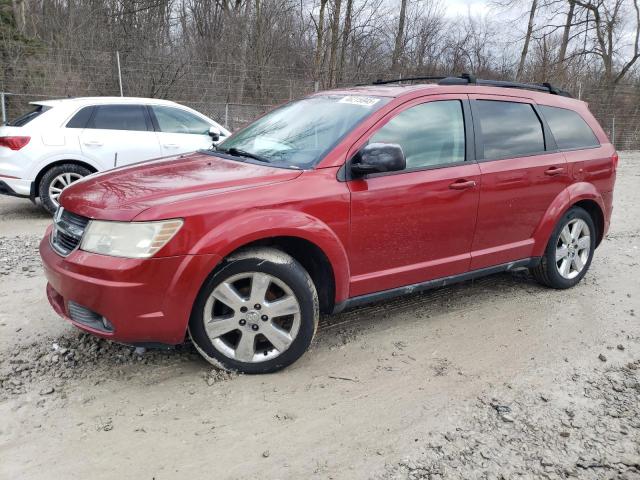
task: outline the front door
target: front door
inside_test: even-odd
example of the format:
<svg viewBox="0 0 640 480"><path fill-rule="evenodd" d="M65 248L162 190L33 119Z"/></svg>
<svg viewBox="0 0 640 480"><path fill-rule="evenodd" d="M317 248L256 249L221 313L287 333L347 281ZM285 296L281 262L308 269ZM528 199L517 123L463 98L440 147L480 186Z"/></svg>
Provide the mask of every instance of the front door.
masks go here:
<svg viewBox="0 0 640 480"><path fill-rule="evenodd" d="M451 95L443 95L410 102L390 113L377 124L368 138L368 142L399 144L403 148L407 161L406 171L383 173L349 181L351 196L351 222L350 263L351 275L350 296L357 296L466 272L469 268L471 247L475 225L479 194L480 173L478 165L473 161L468 140L471 136L469 121L465 121L465 113L468 109L466 99Z"/></svg>

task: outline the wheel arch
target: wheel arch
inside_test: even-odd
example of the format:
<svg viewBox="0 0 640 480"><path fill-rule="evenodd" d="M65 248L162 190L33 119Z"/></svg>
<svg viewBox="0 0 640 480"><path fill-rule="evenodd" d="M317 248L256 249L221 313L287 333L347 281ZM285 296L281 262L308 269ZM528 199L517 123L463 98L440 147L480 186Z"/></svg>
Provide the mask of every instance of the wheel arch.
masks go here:
<svg viewBox="0 0 640 480"><path fill-rule="evenodd" d="M328 313L332 311L335 304L336 287L335 276L330 260L322 249L312 242L304 238L293 236L277 236L264 238L247 243L230 252L216 268L213 273L219 270L225 263L225 259L245 250L263 247L275 248L288 254L301 264L309 274L317 290L321 313Z"/></svg>
<svg viewBox="0 0 640 480"><path fill-rule="evenodd" d="M40 183L44 175L51 169L57 166L64 164L71 164L80 166L88 169L91 173L95 173L99 170L96 167L89 163L81 160L73 159L61 159L47 164L40 169L36 176L34 180L33 185L34 196L37 197L39 196Z"/></svg>
<svg viewBox="0 0 640 480"><path fill-rule="evenodd" d="M560 193L556 197L551 203L533 235L534 239L534 249L533 256L541 256L543 255L552 232L560 218L571 208L575 206L583 208L590 214L596 225L597 230L596 247L600 244L603 238L605 229L604 203L602 197L592 184L584 182L579 182L571 185Z"/></svg>
<svg viewBox="0 0 640 480"><path fill-rule="evenodd" d="M344 246L334 231L320 220L302 212L271 210L261 210L238 216L220 224L198 241L189 254L215 254L222 259L211 271L216 272L229 256L243 249L259 246L268 246L278 248L295 258L310 274L318 292L322 312L330 312L334 305L343 301L348 297L349 279L349 266L348 259Z"/></svg>

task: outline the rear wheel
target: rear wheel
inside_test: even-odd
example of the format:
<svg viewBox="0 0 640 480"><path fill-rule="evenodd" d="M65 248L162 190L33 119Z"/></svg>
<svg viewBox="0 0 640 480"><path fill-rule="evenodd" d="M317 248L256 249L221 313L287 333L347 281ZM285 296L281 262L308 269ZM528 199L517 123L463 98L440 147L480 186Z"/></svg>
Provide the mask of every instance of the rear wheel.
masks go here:
<svg viewBox="0 0 640 480"><path fill-rule="evenodd" d="M73 163L64 163L61 165L57 165L51 168L45 173L40 181L39 191L40 201L44 209L52 215L58 207L58 198L64 189L73 183L92 173L89 169Z"/></svg>
<svg viewBox="0 0 640 480"><path fill-rule="evenodd" d="M573 207L566 213L558 223L552 234L544 254L539 265L531 269L533 275L539 283L552 288L562 289L569 288L577 284L584 276L588 270L592 260L595 247L596 229L592 218L585 210L579 207Z"/></svg>
<svg viewBox="0 0 640 480"><path fill-rule="evenodd" d="M212 364L231 370L247 373L267 373L279 370L293 363L306 351L314 336L319 317L318 298L314 284L305 269L293 258L281 251L271 248L262 248L240 253L231 257L204 285L195 303L189 326L189 334L199 352Z"/></svg>

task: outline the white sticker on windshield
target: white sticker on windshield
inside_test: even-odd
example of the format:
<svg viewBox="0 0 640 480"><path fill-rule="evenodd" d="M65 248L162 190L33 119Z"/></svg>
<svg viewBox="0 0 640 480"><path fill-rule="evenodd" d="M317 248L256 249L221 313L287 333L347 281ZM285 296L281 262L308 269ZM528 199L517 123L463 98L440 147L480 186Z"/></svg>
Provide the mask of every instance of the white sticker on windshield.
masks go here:
<svg viewBox="0 0 640 480"><path fill-rule="evenodd" d="M367 96L346 96L341 98L338 103L344 103L370 107L377 103L381 99Z"/></svg>

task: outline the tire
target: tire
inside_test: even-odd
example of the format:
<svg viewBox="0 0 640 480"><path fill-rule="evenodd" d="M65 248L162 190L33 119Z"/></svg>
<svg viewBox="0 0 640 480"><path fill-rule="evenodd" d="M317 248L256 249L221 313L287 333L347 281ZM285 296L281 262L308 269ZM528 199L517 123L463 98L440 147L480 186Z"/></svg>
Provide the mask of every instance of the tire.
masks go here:
<svg viewBox="0 0 640 480"><path fill-rule="evenodd" d="M215 271L204 284L194 304L189 324L189 334L197 350L210 364L227 370L250 374L269 373L283 369L301 357L310 345L318 325L319 305L316 288L307 271L291 256L274 248L257 248L237 253L228 258L221 268Z"/></svg>
<svg viewBox="0 0 640 480"><path fill-rule="evenodd" d="M539 264L530 270L535 279L541 284L551 288L560 289L565 289L575 286L582 279L589 269L593 256L596 244L596 237L597 231L593 220L587 211L579 207L571 207L559 221L554 230ZM574 228L578 237L574 238Z"/></svg>
<svg viewBox="0 0 640 480"><path fill-rule="evenodd" d="M58 206L56 194L59 195L63 188L85 176L90 175L92 172L85 167L76 164L67 163L58 165L48 169L41 179L38 190L39 195L42 207L51 214L55 213Z"/></svg>

